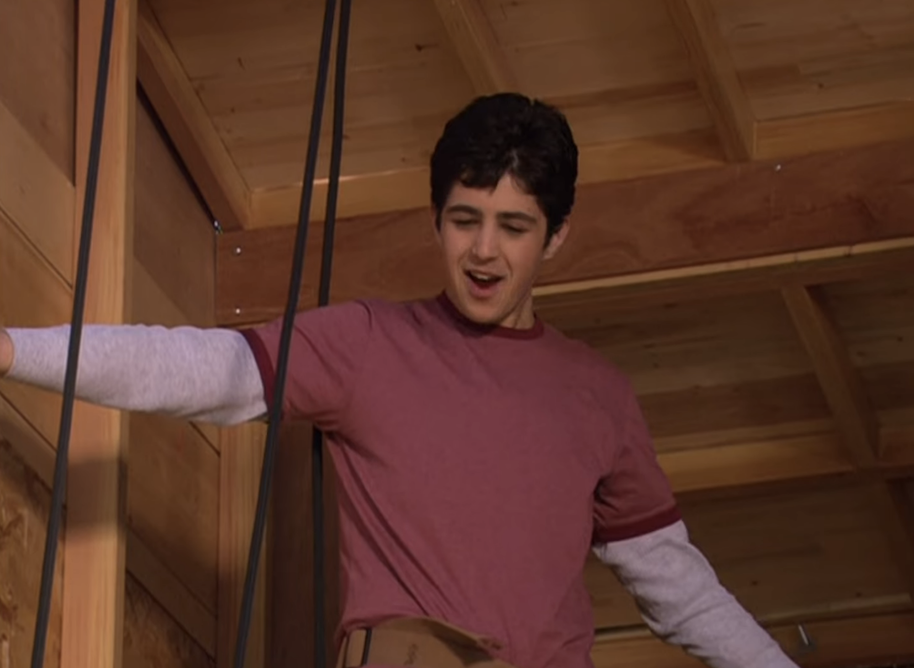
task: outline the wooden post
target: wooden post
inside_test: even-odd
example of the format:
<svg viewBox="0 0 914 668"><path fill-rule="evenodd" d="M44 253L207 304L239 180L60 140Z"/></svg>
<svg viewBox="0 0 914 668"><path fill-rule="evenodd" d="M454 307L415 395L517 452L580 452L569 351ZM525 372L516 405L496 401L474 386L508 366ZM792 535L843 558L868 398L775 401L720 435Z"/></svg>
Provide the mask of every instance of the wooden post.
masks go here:
<svg viewBox="0 0 914 668"><path fill-rule="evenodd" d="M219 548L219 574L217 668L262 668L267 665L266 610L266 585L269 557L265 544L260 560L244 666L233 665L239 618L243 602L243 594L263 460L266 429L264 424L250 423L221 430L220 439Z"/></svg>
<svg viewBox="0 0 914 668"><path fill-rule="evenodd" d="M121 665L125 576L127 416L120 412L78 403L74 409L67 491L67 526L64 553L62 646L60 662L61 668L117 668ZM92 255L84 322L120 323L128 321L133 224L134 117L135 109L135 5L128 0L119 0L115 14L105 120L95 214ZM104 0L84 0L79 3L77 27L76 182L77 201L75 226L81 225L104 7Z"/></svg>

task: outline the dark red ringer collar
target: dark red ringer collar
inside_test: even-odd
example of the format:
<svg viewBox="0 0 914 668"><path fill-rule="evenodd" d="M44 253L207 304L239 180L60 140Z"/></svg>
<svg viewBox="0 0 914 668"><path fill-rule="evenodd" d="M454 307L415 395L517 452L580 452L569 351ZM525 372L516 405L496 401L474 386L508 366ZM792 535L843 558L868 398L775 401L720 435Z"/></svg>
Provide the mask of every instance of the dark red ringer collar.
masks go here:
<svg viewBox="0 0 914 668"><path fill-rule="evenodd" d="M530 328L514 328L497 325L488 325L476 322L470 319L461 312L451 300L444 290L437 296L437 301L442 307L453 319L466 328L477 333L498 337L512 339L529 340L538 338L544 333L544 323L534 314L534 325Z"/></svg>

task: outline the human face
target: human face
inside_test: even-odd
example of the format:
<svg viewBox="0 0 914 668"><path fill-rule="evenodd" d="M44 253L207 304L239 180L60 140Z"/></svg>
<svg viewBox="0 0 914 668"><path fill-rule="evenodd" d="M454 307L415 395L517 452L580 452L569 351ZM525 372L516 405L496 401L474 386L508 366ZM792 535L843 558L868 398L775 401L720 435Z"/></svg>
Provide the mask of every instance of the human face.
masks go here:
<svg viewBox="0 0 914 668"><path fill-rule="evenodd" d="M446 273L446 292L453 303L470 320L483 324L524 329L534 326L532 290L543 261L553 258L563 243L568 230L567 222L545 245L547 221L535 198L525 192L510 175L505 175L494 189L467 188L458 182L454 186L441 212L441 221L437 236L442 250Z"/></svg>

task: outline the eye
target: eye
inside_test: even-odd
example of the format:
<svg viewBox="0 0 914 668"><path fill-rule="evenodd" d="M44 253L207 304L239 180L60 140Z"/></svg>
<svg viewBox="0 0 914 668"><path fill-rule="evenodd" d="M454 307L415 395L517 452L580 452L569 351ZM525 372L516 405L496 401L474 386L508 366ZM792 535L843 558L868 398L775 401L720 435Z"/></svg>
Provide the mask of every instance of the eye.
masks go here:
<svg viewBox="0 0 914 668"><path fill-rule="evenodd" d="M527 229L512 225L504 225L504 229L510 233L508 234L515 235L519 235L525 233Z"/></svg>

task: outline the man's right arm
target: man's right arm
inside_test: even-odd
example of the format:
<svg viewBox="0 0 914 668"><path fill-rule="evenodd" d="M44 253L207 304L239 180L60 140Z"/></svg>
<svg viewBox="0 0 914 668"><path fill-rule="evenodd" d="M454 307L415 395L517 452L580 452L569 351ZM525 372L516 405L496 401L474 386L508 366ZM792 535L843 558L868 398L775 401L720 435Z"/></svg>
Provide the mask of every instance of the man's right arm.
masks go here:
<svg viewBox="0 0 914 668"><path fill-rule="evenodd" d="M163 414L194 421L230 425L264 417L267 410L261 376L249 345L239 332L227 329L136 325L83 325L75 396L81 400L115 409ZM70 326L0 329L0 378L59 392L63 391L70 332Z"/></svg>

